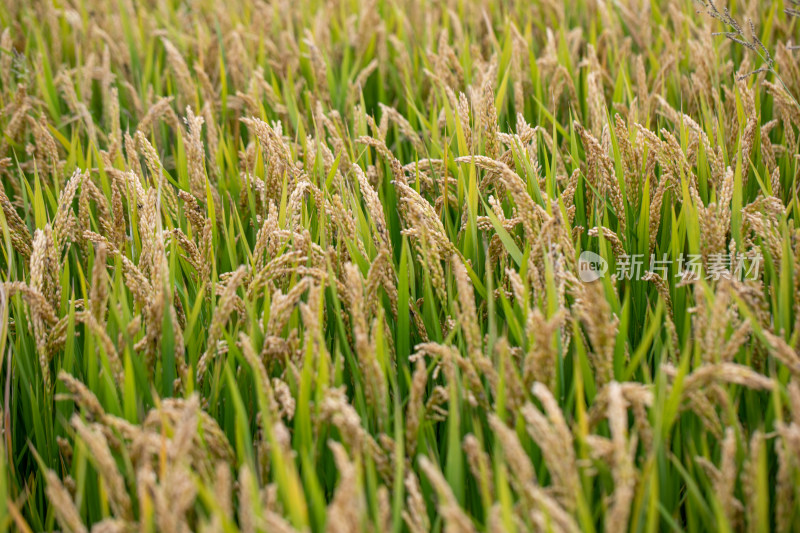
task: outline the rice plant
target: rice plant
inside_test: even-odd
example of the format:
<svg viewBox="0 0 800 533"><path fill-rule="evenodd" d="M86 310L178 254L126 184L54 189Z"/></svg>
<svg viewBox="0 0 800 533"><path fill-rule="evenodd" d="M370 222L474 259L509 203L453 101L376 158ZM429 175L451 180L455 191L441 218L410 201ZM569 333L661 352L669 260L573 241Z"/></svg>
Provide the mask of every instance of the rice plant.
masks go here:
<svg viewBox="0 0 800 533"><path fill-rule="evenodd" d="M270 532L797 531L800 517L800 199L800 8L791 0L535 0L509 3L472 0L3 0L0 11L0 530L90 532Z"/></svg>

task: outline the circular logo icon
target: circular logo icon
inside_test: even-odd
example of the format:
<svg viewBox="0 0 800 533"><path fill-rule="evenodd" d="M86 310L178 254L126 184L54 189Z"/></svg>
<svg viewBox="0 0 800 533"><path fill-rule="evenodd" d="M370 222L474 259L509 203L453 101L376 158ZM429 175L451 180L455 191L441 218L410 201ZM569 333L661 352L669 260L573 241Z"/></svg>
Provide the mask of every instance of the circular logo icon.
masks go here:
<svg viewBox="0 0 800 533"><path fill-rule="evenodd" d="M579 257L578 264L579 278L584 282L592 282L597 280L604 276L608 270L608 263L602 256L590 251L583 251Z"/></svg>

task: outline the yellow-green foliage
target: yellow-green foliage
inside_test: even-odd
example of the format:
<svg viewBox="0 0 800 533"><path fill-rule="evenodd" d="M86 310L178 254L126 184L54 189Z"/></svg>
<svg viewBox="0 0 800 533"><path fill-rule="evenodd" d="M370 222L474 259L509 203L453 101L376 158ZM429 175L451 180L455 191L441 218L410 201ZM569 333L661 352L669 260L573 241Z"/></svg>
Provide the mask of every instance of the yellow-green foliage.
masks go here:
<svg viewBox="0 0 800 533"><path fill-rule="evenodd" d="M619 531L794 530L800 519L800 253L798 177L800 11L792 1L615 0L488 2L476 0L3 0L0 17L0 530L93 532L278 531Z"/></svg>

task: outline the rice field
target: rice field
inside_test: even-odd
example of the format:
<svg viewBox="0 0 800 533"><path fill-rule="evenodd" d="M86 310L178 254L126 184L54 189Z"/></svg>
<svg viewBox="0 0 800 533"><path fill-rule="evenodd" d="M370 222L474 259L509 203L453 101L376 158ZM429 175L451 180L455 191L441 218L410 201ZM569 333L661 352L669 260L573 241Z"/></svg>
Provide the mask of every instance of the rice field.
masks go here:
<svg viewBox="0 0 800 533"><path fill-rule="evenodd" d="M256 532L797 531L800 523L800 71L800 5L790 0L540 0L501 2L470 0L3 0L0 17L0 530L84 532Z"/></svg>

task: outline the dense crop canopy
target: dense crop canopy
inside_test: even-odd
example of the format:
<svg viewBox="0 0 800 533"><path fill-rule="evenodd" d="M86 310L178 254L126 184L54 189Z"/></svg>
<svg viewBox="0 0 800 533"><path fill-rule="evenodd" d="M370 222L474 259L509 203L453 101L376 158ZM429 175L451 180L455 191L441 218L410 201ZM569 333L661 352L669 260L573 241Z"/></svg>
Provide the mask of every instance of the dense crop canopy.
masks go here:
<svg viewBox="0 0 800 533"><path fill-rule="evenodd" d="M399 0L3 0L0 14L0 530L93 532L278 531L620 531L792 530L800 520L800 199L799 11L790 0L712 2L684 0L538 0L526 2Z"/></svg>

